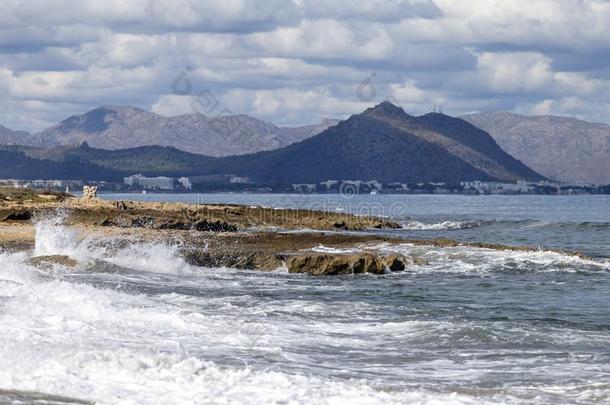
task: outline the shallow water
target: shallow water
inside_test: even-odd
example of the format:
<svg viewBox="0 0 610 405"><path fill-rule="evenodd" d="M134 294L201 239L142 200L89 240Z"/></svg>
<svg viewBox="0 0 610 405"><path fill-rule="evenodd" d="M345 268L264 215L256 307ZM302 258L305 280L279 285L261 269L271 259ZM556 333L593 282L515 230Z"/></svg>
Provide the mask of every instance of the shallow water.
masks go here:
<svg viewBox="0 0 610 405"><path fill-rule="evenodd" d="M322 278L288 274L280 269L272 273L191 267L177 257L177 247L161 243L153 245L133 243L127 248L99 248L99 241L90 237L82 241L56 219L38 223L36 252L0 254L0 402L32 403L32 395L50 395L47 404L79 400L106 403L584 403L610 402L610 264L604 242L609 235L598 231L591 250L598 257L588 260L551 252L505 252L461 247L440 249L408 245L377 245L375 249L424 255L431 265L383 276L366 275ZM583 213L562 201L560 211L580 214L555 220L543 217L544 209L516 214L514 221L603 222L603 212ZM83 263L78 269L54 268L43 272L24 263L31 254L68 254ZM482 238L485 225L453 230L399 230L401 234L417 235L437 232L449 238L462 231ZM401 220L432 224L459 220L454 216L443 217L441 208L438 214L423 212ZM461 214L464 221L485 221L487 213ZM533 233L528 237L541 246L554 239ZM558 245L570 247L573 241L556 237ZM443 202L444 196L429 197Z"/></svg>

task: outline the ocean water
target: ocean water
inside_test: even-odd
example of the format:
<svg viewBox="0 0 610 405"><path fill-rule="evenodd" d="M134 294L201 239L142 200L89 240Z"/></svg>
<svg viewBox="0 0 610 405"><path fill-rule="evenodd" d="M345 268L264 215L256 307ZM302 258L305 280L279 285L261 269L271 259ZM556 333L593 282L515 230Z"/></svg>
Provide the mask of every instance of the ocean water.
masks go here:
<svg viewBox="0 0 610 405"><path fill-rule="evenodd" d="M426 257L431 264L384 276L363 275L321 278L288 274L282 269L269 273L189 266L178 257L178 246L166 242L118 244L65 227L59 217L38 221L35 251L0 254L0 403L26 403L291 404L296 403L349 404L396 403L446 404L517 403L610 403L610 197L581 197L323 196L237 195L146 195L133 198L243 203L269 206L321 208L356 213L374 209L403 223L403 229L383 232L410 238L450 237L455 239L541 246L538 252L495 251L465 247L445 248L380 244L374 249L417 254ZM27 264L28 256L64 253L80 260L77 268L36 269ZM587 251L590 260L549 251L549 247ZM126 198L116 194L106 198Z"/></svg>

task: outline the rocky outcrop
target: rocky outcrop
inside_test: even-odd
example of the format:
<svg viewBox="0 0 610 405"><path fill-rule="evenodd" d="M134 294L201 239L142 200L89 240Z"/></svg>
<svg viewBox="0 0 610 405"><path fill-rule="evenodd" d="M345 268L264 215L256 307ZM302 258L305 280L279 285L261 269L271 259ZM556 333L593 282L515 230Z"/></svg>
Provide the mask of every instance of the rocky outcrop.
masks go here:
<svg viewBox="0 0 610 405"><path fill-rule="evenodd" d="M274 271L282 266L282 261L280 256L271 252L251 252L237 250L233 251L216 251L205 249L184 249L182 257L189 264L200 267L213 268L231 268L251 270Z"/></svg>
<svg viewBox="0 0 610 405"><path fill-rule="evenodd" d="M121 216L113 219L109 218L100 223L99 226L109 227L132 228L143 228L163 230L191 230L203 232L237 232L237 226L219 220L213 221L209 221L205 219L192 221L161 218L153 216Z"/></svg>
<svg viewBox="0 0 610 405"><path fill-rule="evenodd" d="M383 274L387 272L399 271L403 271L409 267L427 263L422 259L410 256L394 254L389 256L382 256L368 252L344 254L320 253L308 253L301 253L291 254L284 257L285 263L287 268L290 273L303 273L318 276L335 275L358 274L366 273L373 274Z"/></svg>
<svg viewBox="0 0 610 405"><path fill-rule="evenodd" d="M63 211L64 224L78 230L79 237L91 237L105 247L108 240L112 240L111 249L118 249L138 241L156 242L163 241L179 246L179 253L186 262L196 266L216 268L231 268L270 271L283 267L291 273L309 274L317 276L367 273L374 274L405 271L415 266L428 264L424 258L398 253L384 253L384 251L403 251L405 244L436 246L440 248L454 248L464 246L499 250L532 251L540 248L521 246L514 247L495 244L475 243L462 243L451 239L419 240L380 236L373 233L349 233L336 231L340 229L361 229L379 226L393 226L392 222L372 217L363 217L315 211L272 209L231 205L204 205L149 203L126 201L113 202L101 200L85 201L72 198L63 203L55 202L38 203L23 201L0 202L0 251L30 250L34 248L36 234L29 218L56 216L58 210ZM65 256L31 258L31 264L37 266L77 266L76 262ZM305 228L329 229L333 232L284 232L277 229ZM238 230L258 225L258 230L250 228L243 232ZM398 248L380 250L379 245ZM321 252L319 246L328 248ZM334 253L347 251L355 253ZM586 257L575 253L570 254Z"/></svg>
<svg viewBox="0 0 610 405"><path fill-rule="evenodd" d="M317 276L328 275L338 275L368 273L377 274L382 274L384 271L384 267L379 258L369 253L363 254L351 254L347 255L311 253L312 254L296 254L287 257L285 262L290 273L304 273Z"/></svg>
<svg viewBox="0 0 610 405"><path fill-rule="evenodd" d="M97 199L80 199L72 198L63 202L55 201L40 202L24 201L19 203L9 202L0 202L0 219L10 220L24 212L49 214L54 210L61 209L67 213L67 225L76 224L128 228L138 228L231 232L250 227L264 227L290 229L298 229L307 228L321 230L362 230L374 228L398 228L399 224L382 218L308 210L276 209L252 206L170 203L152 203L128 201L108 201Z"/></svg>

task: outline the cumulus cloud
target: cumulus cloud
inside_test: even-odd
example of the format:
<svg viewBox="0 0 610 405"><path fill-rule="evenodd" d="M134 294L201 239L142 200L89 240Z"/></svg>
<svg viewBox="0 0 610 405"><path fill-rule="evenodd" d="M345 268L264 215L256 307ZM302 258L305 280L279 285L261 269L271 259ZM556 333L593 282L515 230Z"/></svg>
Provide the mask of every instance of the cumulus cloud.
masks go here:
<svg viewBox="0 0 610 405"><path fill-rule="evenodd" d="M167 115L194 113L193 100L202 95L215 98L227 111L254 115L281 124L305 124L326 117L345 117L383 100L395 101L412 113L425 113L441 103L448 114L501 109L526 113L575 115L581 118L610 121L610 36L606 35L610 19L610 3L602 0L485 0L374 0L365 2L353 0L175 0L3 0L0 23L0 125L36 131L67 117L104 104L130 104ZM189 81L188 93L173 86L177 79Z"/></svg>

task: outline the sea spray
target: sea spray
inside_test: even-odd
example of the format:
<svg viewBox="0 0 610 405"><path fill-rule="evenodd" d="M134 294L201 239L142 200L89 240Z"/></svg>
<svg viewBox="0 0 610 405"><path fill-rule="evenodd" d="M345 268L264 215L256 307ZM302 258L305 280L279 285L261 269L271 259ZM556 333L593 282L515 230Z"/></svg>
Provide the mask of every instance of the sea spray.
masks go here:
<svg viewBox="0 0 610 405"><path fill-rule="evenodd" d="M121 238L93 233L85 234L83 230L66 225L66 221L68 214L66 210L58 210L34 219L35 235L35 246L33 256L65 255L84 263L107 262L128 269L140 271L174 274L193 274L193 268L184 262L180 255L181 242L177 241L169 241L159 240L150 242L142 240L135 236Z"/></svg>
<svg viewBox="0 0 610 405"><path fill-rule="evenodd" d="M68 213L64 210L58 210L51 213L47 213L43 216L39 216L34 219L35 238L34 256L59 255L70 255L74 253L75 249L78 245L78 236L76 230L63 226Z"/></svg>
<svg viewBox="0 0 610 405"><path fill-rule="evenodd" d="M180 256L180 249L181 245L178 243L168 243L161 240L156 242L143 242L131 244L124 248L115 251L111 257L107 257L105 260L115 265L140 271L181 275L190 275L197 271L195 268L187 264Z"/></svg>

